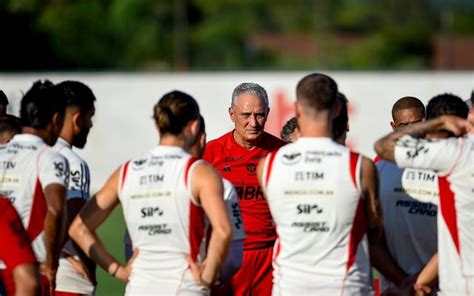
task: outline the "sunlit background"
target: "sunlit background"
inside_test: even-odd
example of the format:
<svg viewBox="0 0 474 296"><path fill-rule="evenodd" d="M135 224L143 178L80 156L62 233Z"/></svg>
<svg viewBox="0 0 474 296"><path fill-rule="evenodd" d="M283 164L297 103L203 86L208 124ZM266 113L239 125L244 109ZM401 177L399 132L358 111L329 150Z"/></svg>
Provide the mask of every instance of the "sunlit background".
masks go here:
<svg viewBox="0 0 474 296"><path fill-rule="evenodd" d="M274 1L256 0L68 0L0 0L0 86L10 99L9 112L18 115L20 98L34 80L47 78L55 82L67 79L80 80L89 85L97 96L97 111L88 144L80 153L89 163L92 174L92 189L97 190L114 169L129 158L156 145L158 140L151 118L153 104L167 91L180 89L195 96L206 119L209 140L233 128L227 114L232 88L244 81L258 82L266 87L270 97L271 111L267 130L276 134L293 112L294 89L298 80L310 71L324 71L334 77L350 102L350 128L348 145L373 157L372 142L390 129L390 107L397 99L406 95L418 96L425 103L433 96L441 92L452 92L467 100L474 87L474 0L314 0ZM123 260L123 217L118 208L99 232L107 247L119 260ZM125 286L98 269L98 295L122 295Z"/></svg>

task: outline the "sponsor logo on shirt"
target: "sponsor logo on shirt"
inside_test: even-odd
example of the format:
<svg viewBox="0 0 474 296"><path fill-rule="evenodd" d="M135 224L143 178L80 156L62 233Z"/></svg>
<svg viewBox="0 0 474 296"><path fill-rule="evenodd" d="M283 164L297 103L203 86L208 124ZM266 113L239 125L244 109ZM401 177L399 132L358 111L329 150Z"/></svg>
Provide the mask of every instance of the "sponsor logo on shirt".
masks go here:
<svg viewBox="0 0 474 296"><path fill-rule="evenodd" d="M260 186L235 186L236 191L240 200L250 201L251 200L264 200L265 198Z"/></svg>
<svg viewBox="0 0 474 296"><path fill-rule="evenodd" d="M143 218L157 216L162 216L164 213L165 212L158 207L146 207L141 209L141 217Z"/></svg>
<svg viewBox="0 0 474 296"><path fill-rule="evenodd" d="M294 180L297 181L311 181L324 180L324 172L310 171L297 171L296 173L295 171L295 176Z"/></svg>
<svg viewBox="0 0 474 296"><path fill-rule="evenodd" d="M437 214L437 206L427 203L423 203L415 201L409 200L398 200L396 203L396 207L400 207L407 208L409 214L421 215L432 216L436 216Z"/></svg>
<svg viewBox="0 0 474 296"><path fill-rule="evenodd" d="M311 214L316 213L314 214L319 214L323 212L323 209L316 204L300 204L296 206L297 212L297 214Z"/></svg>
<svg viewBox="0 0 474 296"><path fill-rule="evenodd" d="M233 202L232 204L231 202L232 212L232 216L234 217L234 221L235 221L234 225L236 228L237 229L241 229L242 227L242 223L240 209L239 204L235 202Z"/></svg>
<svg viewBox="0 0 474 296"><path fill-rule="evenodd" d="M139 184L142 185L157 183L163 182L164 180L164 175L162 174L148 174L150 175L140 176L140 179Z"/></svg>
<svg viewBox="0 0 474 296"><path fill-rule="evenodd" d="M160 224L139 225L138 231L142 231L147 232L148 235L166 235L171 234L172 231L171 228L169 228L167 223L164 223Z"/></svg>
<svg viewBox="0 0 474 296"><path fill-rule="evenodd" d="M302 157L302 154L299 152L297 153L283 154L282 158L282 162L287 165L293 165L301 161Z"/></svg>
<svg viewBox="0 0 474 296"><path fill-rule="evenodd" d="M329 227L326 221L318 221L316 222L293 222L291 226L295 228L299 228L303 230L303 232L327 232L329 231Z"/></svg>
<svg viewBox="0 0 474 296"><path fill-rule="evenodd" d="M230 166L224 166L222 170L220 171L225 172L230 172L231 170Z"/></svg>

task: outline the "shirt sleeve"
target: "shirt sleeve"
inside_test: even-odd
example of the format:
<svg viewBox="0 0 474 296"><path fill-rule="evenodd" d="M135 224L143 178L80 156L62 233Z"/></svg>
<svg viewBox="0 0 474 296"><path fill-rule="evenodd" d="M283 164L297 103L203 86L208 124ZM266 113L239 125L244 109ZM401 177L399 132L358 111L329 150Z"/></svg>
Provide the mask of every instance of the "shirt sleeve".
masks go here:
<svg viewBox="0 0 474 296"><path fill-rule="evenodd" d="M454 166L458 158L462 148L460 144L461 139L453 138L441 140L433 140L419 139L406 135L398 140L396 144L394 154L397 165L403 168L409 167L423 169L431 169L442 175L449 173Z"/></svg>
<svg viewBox="0 0 474 296"><path fill-rule="evenodd" d="M90 195L90 174L89 169L86 163L82 161L70 161L69 164L70 174L69 172L68 190L67 199L79 198L84 199L88 199Z"/></svg>
<svg viewBox="0 0 474 296"><path fill-rule="evenodd" d="M231 221L233 229L233 234L232 241L239 240L245 240L245 234L243 224L243 220L241 214L240 206L237 197L237 193L234 187L230 181L223 179L224 189L224 199L229 217Z"/></svg>
<svg viewBox="0 0 474 296"><path fill-rule="evenodd" d="M40 160L39 167L39 179L41 183L43 188L47 187L49 185L54 184L58 184L68 188L69 172L69 164L67 160L63 156L58 153L52 151L48 151Z"/></svg>
<svg viewBox="0 0 474 296"><path fill-rule="evenodd" d="M0 221L0 231L2 239L4 243L0 244L0 259L3 260L8 269L12 271L16 266L27 263L34 263L36 260L30 245L30 243L21 221L13 206L6 200L1 200Z"/></svg>

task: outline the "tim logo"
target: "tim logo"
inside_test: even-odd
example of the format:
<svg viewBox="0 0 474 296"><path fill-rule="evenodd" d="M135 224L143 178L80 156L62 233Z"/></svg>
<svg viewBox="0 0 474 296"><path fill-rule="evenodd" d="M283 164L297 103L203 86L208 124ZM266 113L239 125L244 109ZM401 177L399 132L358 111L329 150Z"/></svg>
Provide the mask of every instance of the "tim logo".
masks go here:
<svg viewBox="0 0 474 296"><path fill-rule="evenodd" d="M282 157L282 161L284 164L291 165L298 163L301 159L301 153L292 153L290 154L284 154Z"/></svg>
<svg viewBox="0 0 474 296"><path fill-rule="evenodd" d="M256 171L257 166L255 164L251 163L247 165L247 171L250 173L255 173Z"/></svg>

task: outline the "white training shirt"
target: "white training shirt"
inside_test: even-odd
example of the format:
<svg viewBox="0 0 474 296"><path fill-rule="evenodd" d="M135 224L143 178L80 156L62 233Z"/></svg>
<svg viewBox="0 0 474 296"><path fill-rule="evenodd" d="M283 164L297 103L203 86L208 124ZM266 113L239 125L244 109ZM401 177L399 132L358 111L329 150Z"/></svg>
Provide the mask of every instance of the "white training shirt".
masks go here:
<svg viewBox="0 0 474 296"><path fill-rule="evenodd" d="M71 146L68 142L59 137L53 149L65 157L68 161L70 170L68 186L67 200L70 200L78 198L85 201L89 199L90 195L90 174L88 165L77 153L73 151ZM56 277L56 291L60 291L65 292L81 294L93 294L96 286L80 273L75 270L73 266L65 257L69 255L73 256L75 260L80 260L78 254L70 239L63 248Z"/></svg>
<svg viewBox="0 0 474 296"><path fill-rule="evenodd" d="M202 258L198 255L204 238L205 224L205 213L192 195L191 190L191 173L196 164L203 160L197 160L179 147L163 146L158 146L147 153L132 160L122 166L120 174L119 195L125 219L133 246L138 249L139 253L133 264L131 273L126 290L126 295L173 295L178 294L205 295L209 293L208 289L195 283L185 258L186 253L199 262Z"/></svg>
<svg viewBox="0 0 474 296"><path fill-rule="evenodd" d="M45 242L44 222L47 212L47 205L44 194L44 188L52 184L58 184L67 188L68 182L69 170L67 160L45 143L40 137L30 134L17 134L7 145L0 145L0 193L10 199L18 213L26 230L29 238L32 243L32 248L38 262L45 262L47 256Z"/></svg>
<svg viewBox="0 0 474 296"><path fill-rule="evenodd" d="M434 140L416 139L408 135L401 138L396 144L394 153L397 164L401 167L411 167L423 169L432 169L438 173L440 200L440 213L438 229L439 276L441 295L474 295L474 143L464 138L451 138L443 140Z"/></svg>
<svg viewBox="0 0 474 296"><path fill-rule="evenodd" d="M379 175L380 192L379 196L382 208L385 233L389 250L392 256L401 268L408 274L412 275L418 273L437 251L437 205L439 201L438 182L437 174L433 171L408 168L404 169L398 168L396 164L385 160L380 160L376 164ZM381 276L382 291L395 286L391 282Z"/></svg>
<svg viewBox="0 0 474 296"><path fill-rule="evenodd" d="M266 157L262 180L272 216L275 222L278 237L274 250L273 295L281 295L317 294L324 295L372 295L372 285L367 236L367 218L365 212L365 201L362 196L360 177L362 157L328 138L299 138L295 143L287 145Z"/></svg>

